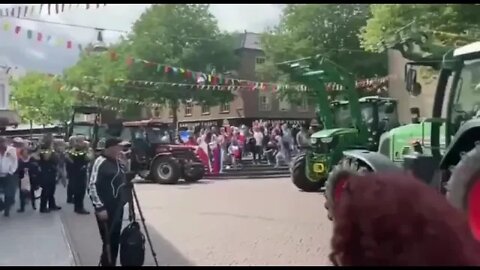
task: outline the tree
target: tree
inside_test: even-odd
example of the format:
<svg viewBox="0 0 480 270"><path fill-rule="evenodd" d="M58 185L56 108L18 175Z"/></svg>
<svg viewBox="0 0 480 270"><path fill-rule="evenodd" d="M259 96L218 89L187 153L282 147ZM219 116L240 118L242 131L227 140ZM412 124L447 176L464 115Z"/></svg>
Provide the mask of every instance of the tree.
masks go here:
<svg viewBox="0 0 480 270"><path fill-rule="evenodd" d="M16 80L12 81L12 98L16 105L22 119L45 125L59 121L63 123L67 122L70 116L71 107L73 102L73 98L70 92L65 91L61 86L61 82L57 79L44 74L31 72Z"/></svg>
<svg viewBox="0 0 480 270"><path fill-rule="evenodd" d="M269 33L264 34L262 38L262 46L267 58L265 64L259 68L259 75L263 80L274 81L288 81L289 77L278 70L276 64L280 62L321 54L350 71L358 78L364 78L385 75L387 71L387 61L386 54L380 54L365 52L360 46L358 35L361 28L366 25L369 15L369 5L363 4L289 4L283 11L280 24ZM286 97L292 102L297 103L305 96L291 91L281 91L280 96ZM307 98L310 102L314 102L314 98Z"/></svg>
<svg viewBox="0 0 480 270"><path fill-rule="evenodd" d="M437 31L471 35L473 31L476 32L476 28L480 21L478 14L480 11L480 6L472 4L412 4L408 5L398 4L376 4L370 6L372 17L368 20L366 25L360 35L362 47L369 51L374 52L384 50L379 45L383 41L389 40L393 38L396 32L401 28L415 20L417 26L423 30L433 30ZM454 46L456 39L448 35L440 35L435 36L435 42L442 43L448 46Z"/></svg>
<svg viewBox="0 0 480 270"><path fill-rule="evenodd" d="M221 72L235 68L237 63L233 50L233 44L234 40L232 36L219 31L217 22L208 9L210 5L198 4L171 4L169 5L154 5L147 9L134 24L132 33L129 38L133 54L137 58L145 59L157 63L163 63L182 68L205 73ZM191 100L209 105L214 105L229 101L233 98L233 94L228 91L194 90L168 86L155 87L155 88L143 95L144 99L166 104L172 109L174 123L177 123L177 110L180 103L184 103ZM138 65L130 69L129 78L137 80L181 82L196 83L195 78L187 78L174 72L167 75L160 73L154 68Z"/></svg>

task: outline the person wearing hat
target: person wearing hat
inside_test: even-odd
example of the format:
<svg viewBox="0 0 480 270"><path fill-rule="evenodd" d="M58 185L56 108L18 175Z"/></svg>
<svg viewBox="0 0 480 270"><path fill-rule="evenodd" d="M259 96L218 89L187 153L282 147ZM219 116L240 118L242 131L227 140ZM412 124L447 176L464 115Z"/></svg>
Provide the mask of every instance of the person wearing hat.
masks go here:
<svg viewBox="0 0 480 270"><path fill-rule="evenodd" d="M90 174L88 187L89 195L94 207L98 226L103 244L100 264L103 266L115 266L119 247L119 241L122 225L124 200L121 198L122 190L126 184L125 170L119 158L125 145L122 140L115 138L110 138L105 141L103 150L100 156L96 158L92 166Z"/></svg>

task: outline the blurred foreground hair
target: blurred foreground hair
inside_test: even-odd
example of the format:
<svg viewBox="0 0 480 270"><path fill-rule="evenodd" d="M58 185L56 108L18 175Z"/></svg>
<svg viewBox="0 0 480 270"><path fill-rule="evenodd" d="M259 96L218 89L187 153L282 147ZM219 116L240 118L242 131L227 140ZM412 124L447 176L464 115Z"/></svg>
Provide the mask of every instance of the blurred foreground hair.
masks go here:
<svg viewBox="0 0 480 270"><path fill-rule="evenodd" d="M473 237L468 224L466 215L453 207L448 202L441 194L412 176L405 174L368 174L364 176L355 176L350 179L335 209L334 218L334 232L331 242L332 248L330 259L334 265L344 266L480 266L480 245Z"/></svg>

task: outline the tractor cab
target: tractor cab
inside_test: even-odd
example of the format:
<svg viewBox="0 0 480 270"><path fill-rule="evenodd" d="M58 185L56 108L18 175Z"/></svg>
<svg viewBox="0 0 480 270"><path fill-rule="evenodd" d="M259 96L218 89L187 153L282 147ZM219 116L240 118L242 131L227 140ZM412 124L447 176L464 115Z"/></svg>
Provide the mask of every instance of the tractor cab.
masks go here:
<svg viewBox="0 0 480 270"><path fill-rule="evenodd" d="M359 99L360 111L362 122L367 126L368 136L367 148L374 150L378 149L378 144L381 134L394 128L399 126L399 123L397 109L397 102L395 99L376 96L367 96ZM331 102L331 107L333 114L334 122L337 127L346 128L353 128L351 117L351 113L348 101L343 100L341 101L335 101Z"/></svg>
<svg viewBox="0 0 480 270"><path fill-rule="evenodd" d="M98 143L99 139L105 137L107 132L107 127L100 124L101 119L101 108L94 106L74 106L72 115L71 120L68 126L67 132L65 138L66 141L72 136L80 135L83 136L92 143L92 147L95 149Z"/></svg>

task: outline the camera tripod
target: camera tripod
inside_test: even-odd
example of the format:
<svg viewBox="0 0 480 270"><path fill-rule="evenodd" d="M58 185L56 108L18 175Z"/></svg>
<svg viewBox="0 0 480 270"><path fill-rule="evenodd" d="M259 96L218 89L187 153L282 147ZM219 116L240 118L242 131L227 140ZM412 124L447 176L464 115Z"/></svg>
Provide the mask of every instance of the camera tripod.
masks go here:
<svg viewBox="0 0 480 270"><path fill-rule="evenodd" d="M145 223L145 219L142 211L136 191L133 183L132 182L136 175L136 173L129 172L126 174L127 178L127 183L125 187L123 199L124 203L121 209L122 210L124 205L128 203L129 213L129 222L136 221L135 204L138 211L140 218L140 222L142 225L145 235L147 241L155 264L155 266L159 266L156 252L155 252L148 229ZM108 243L105 248L105 251L109 262L112 262L111 250L110 245L110 240L111 228L108 228L107 223L104 224L106 231L106 243ZM115 218L113 224L124 219L122 215L123 211L119 211Z"/></svg>

